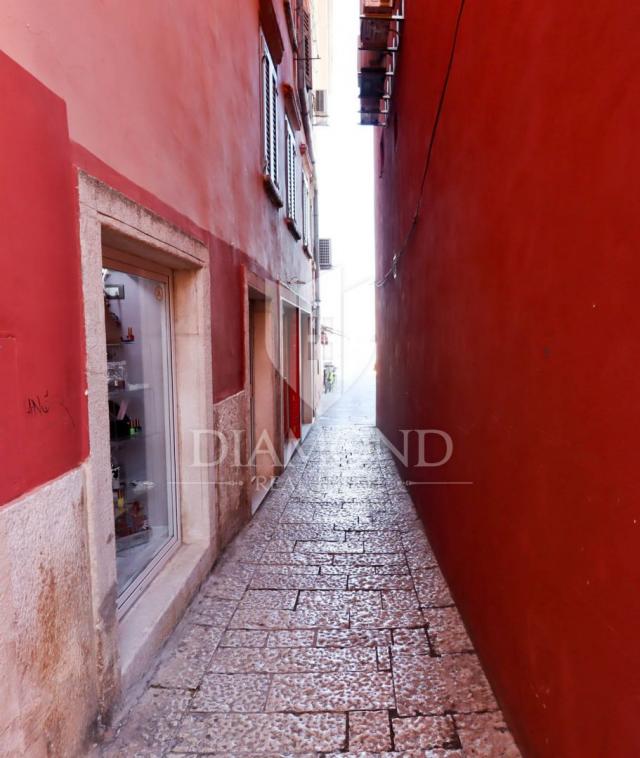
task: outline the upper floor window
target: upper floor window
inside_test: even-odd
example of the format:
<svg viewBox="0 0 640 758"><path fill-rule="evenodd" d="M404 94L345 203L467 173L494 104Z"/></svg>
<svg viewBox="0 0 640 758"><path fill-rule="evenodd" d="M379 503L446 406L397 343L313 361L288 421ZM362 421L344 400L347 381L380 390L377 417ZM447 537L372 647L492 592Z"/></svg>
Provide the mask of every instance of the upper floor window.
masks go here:
<svg viewBox="0 0 640 758"><path fill-rule="evenodd" d="M302 177L302 191L303 195L302 199L303 203L302 235L303 245L309 252L313 245L313 199L310 192L309 183L307 178L303 170Z"/></svg>
<svg viewBox="0 0 640 758"><path fill-rule="evenodd" d="M270 178L274 185L278 188L278 103L277 72L265 40L263 40L262 75L262 110L263 132L263 173Z"/></svg>
<svg viewBox="0 0 640 758"><path fill-rule="evenodd" d="M286 119L286 173L287 185L286 206L287 218L296 225L297 219L297 150L295 137L288 119Z"/></svg>

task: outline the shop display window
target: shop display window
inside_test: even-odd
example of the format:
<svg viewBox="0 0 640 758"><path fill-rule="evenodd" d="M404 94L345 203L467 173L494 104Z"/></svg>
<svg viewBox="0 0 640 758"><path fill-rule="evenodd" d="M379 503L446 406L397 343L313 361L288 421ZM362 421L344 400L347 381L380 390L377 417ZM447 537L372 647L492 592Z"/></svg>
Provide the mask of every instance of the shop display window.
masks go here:
<svg viewBox="0 0 640 758"><path fill-rule="evenodd" d="M115 526L119 605L124 605L178 542L179 525L175 475L174 426L174 402L172 384L170 277L128 269L122 264L104 263L103 282L106 334L108 399L113 507Z"/></svg>

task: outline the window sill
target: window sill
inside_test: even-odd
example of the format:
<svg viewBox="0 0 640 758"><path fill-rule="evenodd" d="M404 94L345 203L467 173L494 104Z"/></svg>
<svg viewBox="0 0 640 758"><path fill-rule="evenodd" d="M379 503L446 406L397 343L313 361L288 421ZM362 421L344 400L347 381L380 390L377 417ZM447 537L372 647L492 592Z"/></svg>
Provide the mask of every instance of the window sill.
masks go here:
<svg viewBox="0 0 640 758"><path fill-rule="evenodd" d="M263 174L262 176L264 188L269 198L275 207L282 208L284 204L278 188L269 174Z"/></svg>
<svg viewBox="0 0 640 758"><path fill-rule="evenodd" d="M299 231L295 220L289 217L285 217L285 222L290 232L296 241L301 239L301 234Z"/></svg>
<svg viewBox="0 0 640 758"><path fill-rule="evenodd" d="M151 668L155 658L173 630L177 619L181 618L202 581L206 578L213 562L212 552L208 542L197 542L192 544L182 544L126 615L119 621L118 628L121 670L121 685L123 694L143 678Z"/></svg>

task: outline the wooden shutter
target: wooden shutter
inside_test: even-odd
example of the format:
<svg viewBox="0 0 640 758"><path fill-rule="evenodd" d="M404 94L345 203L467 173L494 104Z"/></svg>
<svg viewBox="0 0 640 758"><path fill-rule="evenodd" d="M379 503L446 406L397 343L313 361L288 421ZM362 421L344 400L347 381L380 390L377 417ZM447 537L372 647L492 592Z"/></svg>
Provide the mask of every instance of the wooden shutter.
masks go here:
<svg viewBox="0 0 640 758"><path fill-rule="evenodd" d="M264 173L272 178L273 184L278 185L278 130L277 126L278 108L277 73L264 40L263 39L262 92L263 118Z"/></svg>
<svg viewBox="0 0 640 758"><path fill-rule="evenodd" d="M313 89L312 80L312 64L313 52L311 28L311 18L308 10L303 10L302 14L303 36L304 77L305 85L308 90Z"/></svg>
<svg viewBox="0 0 640 758"><path fill-rule="evenodd" d="M308 247L308 228L309 224L308 215L308 187L306 178L303 172L302 191L302 210L303 214L302 223L302 238L303 246Z"/></svg>
<svg viewBox="0 0 640 758"><path fill-rule="evenodd" d="M287 176L287 215L291 220L296 221L296 146L294 134L287 120L287 136L286 134L287 150L286 170Z"/></svg>
<svg viewBox="0 0 640 758"><path fill-rule="evenodd" d="M272 128L271 105L271 76L270 63L266 53L263 57L263 94L262 98L263 106L263 134L264 164L263 173L271 175L272 159Z"/></svg>
<svg viewBox="0 0 640 758"><path fill-rule="evenodd" d="M297 189L296 158L297 153L296 146L296 139L287 118L287 215L292 221L296 221L296 201Z"/></svg>
<svg viewBox="0 0 640 758"><path fill-rule="evenodd" d="M296 160L296 148L294 135L291 133L291 167L292 183L291 188L292 192L291 201L291 208L292 214L291 216L296 222L297 218L297 183Z"/></svg>
<svg viewBox="0 0 640 758"><path fill-rule="evenodd" d="M277 83L277 76L274 68L272 65L271 80L271 153L272 157L271 176L277 187L278 183L278 130L277 126L278 110L277 104L278 100Z"/></svg>
<svg viewBox="0 0 640 758"><path fill-rule="evenodd" d="M274 67L271 77L271 152L273 156L273 164L271 170L271 177L276 185L278 184L278 78Z"/></svg>

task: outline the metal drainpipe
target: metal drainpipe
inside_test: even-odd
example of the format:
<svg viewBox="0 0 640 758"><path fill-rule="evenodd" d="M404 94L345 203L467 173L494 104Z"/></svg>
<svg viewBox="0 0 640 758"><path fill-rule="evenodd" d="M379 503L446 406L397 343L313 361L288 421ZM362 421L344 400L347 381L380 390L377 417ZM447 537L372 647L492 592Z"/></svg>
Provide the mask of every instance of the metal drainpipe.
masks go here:
<svg viewBox="0 0 640 758"><path fill-rule="evenodd" d="M316 290L317 298L319 301L320 289L319 283L320 279L319 252L319 235L318 226L319 222L318 201L318 193L317 186L314 186L313 205L313 228L314 232L313 247L313 258L316 266L315 275L317 281ZM314 185L315 183L315 176L314 178Z"/></svg>

